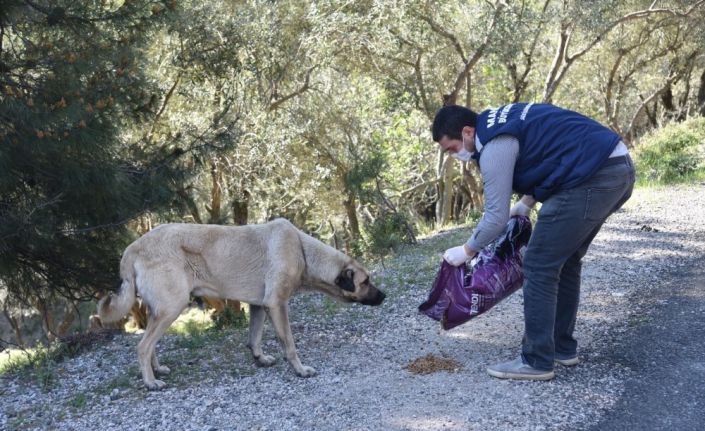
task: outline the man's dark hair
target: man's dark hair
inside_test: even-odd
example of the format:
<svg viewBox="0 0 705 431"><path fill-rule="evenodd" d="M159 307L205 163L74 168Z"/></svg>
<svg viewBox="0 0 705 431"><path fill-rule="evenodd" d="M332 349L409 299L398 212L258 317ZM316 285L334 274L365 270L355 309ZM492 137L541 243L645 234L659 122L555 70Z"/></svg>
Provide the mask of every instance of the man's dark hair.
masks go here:
<svg viewBox="0 0 705 431"><path fill-rule="evenodd" d="M433 121L432 128L432 138L436 143L445 135L452 139L461 139L461 132L464 126L476 127L477 119L477 114L473 111L462 106L454 105L445 106L438 110Z"/></svg>

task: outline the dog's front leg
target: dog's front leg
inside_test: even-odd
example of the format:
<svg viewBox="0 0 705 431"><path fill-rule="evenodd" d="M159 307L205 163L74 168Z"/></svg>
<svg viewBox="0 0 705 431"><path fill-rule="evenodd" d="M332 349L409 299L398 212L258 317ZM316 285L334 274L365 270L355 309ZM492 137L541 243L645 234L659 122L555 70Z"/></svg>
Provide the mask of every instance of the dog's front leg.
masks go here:
<svg viewBox="0 0 705 431"><path fill-rule="evenodd" d="M297 353L288 317L288 304L278 305L266 308L278 338L284 350L286 358L294 369L297 375L301 377L310 377L316 375L316 370L311 367L303 365L300 360Z"/></svg>
<svg viewBox="0 0 705 431"><path fill-rule="evenodd" d="M272 356L264 354L261 347L261 342L266 314L262 306L249 304L250 312L249 339L247 346L251 350L252 354L258 365L267 367L273 365L277 360Z"/></svg>

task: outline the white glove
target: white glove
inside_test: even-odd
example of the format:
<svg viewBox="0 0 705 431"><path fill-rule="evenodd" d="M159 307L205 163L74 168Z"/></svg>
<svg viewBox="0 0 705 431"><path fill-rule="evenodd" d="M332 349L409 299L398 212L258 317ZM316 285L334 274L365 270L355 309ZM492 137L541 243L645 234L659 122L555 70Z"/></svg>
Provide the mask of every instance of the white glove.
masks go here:
<svg viewBox="0 0 705 431"><path fill-rule="evenodd" d="M520 200L519 200L511 207L510 212L510 217L517 216L526 216L528 217L532 209L532 208L525 204Z"/></svg>
<svg viewBox="0 0 705 431"><path fill-rule="evenodd" d="M446 250L443 256L444 260L450 264L454 266L459 266L467 261L469 257L466 252L464 245L453 247Z"/></svg>

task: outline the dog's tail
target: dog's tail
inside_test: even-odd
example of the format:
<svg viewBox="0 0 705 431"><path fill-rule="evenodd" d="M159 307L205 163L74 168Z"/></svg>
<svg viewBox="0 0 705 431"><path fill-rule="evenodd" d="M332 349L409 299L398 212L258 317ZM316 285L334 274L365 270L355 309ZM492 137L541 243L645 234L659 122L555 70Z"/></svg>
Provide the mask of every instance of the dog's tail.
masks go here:
<svg viewBox="0 0 705 431"><path fill-rule="evenodd" d="M136 297L136 285L134 263L135 259L127 249L121 261L120 273L122 281L121 287L117 293L112 293L100 300L97 307L99 316L102 322L109 323L118 321L128 313L134 304Z"/></svg>

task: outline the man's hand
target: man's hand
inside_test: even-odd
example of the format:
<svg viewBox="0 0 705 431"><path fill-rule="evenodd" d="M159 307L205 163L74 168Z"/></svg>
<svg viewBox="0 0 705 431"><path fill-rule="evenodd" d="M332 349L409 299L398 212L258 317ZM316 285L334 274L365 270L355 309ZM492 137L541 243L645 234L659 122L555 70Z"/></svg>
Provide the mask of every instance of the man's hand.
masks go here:
<svg viewBox="0 0 705 431"><path fill-rule="evenodd" d="M517 216L524 216L528 217L531 211L531 208L525 204L520 200L519 200L511 207L510 212L510 217Z"/></svg>
<svg viewBox="0 0 705 431"><path fill-rule="evenodd" d="M517 216L524 216L528 217L536 202L532 195L525 195L511 207L510 212L510 217Z"/></svg>
<svg viewBox="0 0 705 431"><path fill-rule="evenodd" d="M463 245L461 246L453 247L445 251L443 257L445 261L454 266L459 266L477 254L477 253L467 247L467 245Z"/></svg>

